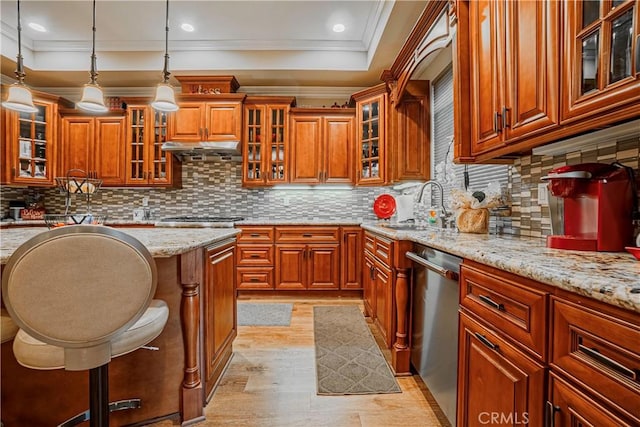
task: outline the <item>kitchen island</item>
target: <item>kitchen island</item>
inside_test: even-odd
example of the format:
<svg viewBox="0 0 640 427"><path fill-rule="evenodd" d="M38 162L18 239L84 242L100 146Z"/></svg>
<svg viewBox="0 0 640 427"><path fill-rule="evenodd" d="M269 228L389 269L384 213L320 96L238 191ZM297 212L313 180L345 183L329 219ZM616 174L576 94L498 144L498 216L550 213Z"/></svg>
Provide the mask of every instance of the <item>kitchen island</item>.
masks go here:
<svg viewBox="0 0 640 427"><path fill-rule="evenodd" d="M158 273L158 283L155 298L164 300L169 306L169 319L161 335L148 345L158 348L157 352L143 349L113 359L110 364L110 401L140 397L142 408L111 413L112 425L126 425L179 414L184 425L202 420L204 403L206 399L203 374L206 325L205 311L206 283L214 281L207 274L211 247L225 245L233 251L235 247L235 237L239 231L231 228L185 229L159 228L125 228L121 230L141 241L150 251L156 262ZM2 345L1 388L2 420L5 426L44 425L56 425L88 408L88 372L73 372L61 370L41 371L24 368L15 361L11 341ZM12 228L0 230L0 262L4 265L17 247L32 237L47 230L43 227ZM234 329L229 334L229 340L221 355L227 360L231 354L231 343L235 334L235 311L227 314L233 319Z"/></svg>

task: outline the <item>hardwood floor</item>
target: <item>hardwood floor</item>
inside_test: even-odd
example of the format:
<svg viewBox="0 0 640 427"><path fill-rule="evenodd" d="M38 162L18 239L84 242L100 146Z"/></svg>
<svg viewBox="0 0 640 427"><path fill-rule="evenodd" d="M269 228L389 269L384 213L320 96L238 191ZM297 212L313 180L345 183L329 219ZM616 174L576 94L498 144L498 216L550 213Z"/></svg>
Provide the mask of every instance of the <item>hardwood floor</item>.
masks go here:
<svg viewBox="0 0 640 427"><path fill-rule="evenodd" d="M329 426L333 427L422 426L450 426L419 377L397 377L402 393L390 394L337 396L317 396L316 389L313 324L313 306L352 304L363 308L361 299L297 299L269 298L268 302L290 302L294 304L290 327L268 327L240 326L234 345L234 355L214 394L205 409L206 420L195 425L204 427L215 426L245 426L274 427L297 426L312 427ZM165 420L152 425L158 427L178 426L177 420ZM266 301L262 299L253 298L242 301ZM390 351L383 352L386 358L390 357ZM375 336L380 344L382 338Z"/></svg>

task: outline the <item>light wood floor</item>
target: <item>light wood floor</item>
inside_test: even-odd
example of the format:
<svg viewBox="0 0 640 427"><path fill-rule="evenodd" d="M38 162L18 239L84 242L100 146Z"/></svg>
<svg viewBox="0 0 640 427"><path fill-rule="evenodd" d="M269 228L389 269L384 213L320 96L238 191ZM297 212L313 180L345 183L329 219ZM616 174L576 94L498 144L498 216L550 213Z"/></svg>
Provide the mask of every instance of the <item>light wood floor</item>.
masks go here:
<svg viewBox="0 0 640 427"><path fill-rule="evenodd" d="M409 427L450 426L419 377L397 377L402 393L388 394L339 396L317 396L316 389L313 327L313 306L351 304L362 306L362 300L356 299L272 299L268 302L290 302L294 304L290 327L268 327L240 326L234 345L234 355L215 392L205 409L206 420L195 425L205 427L213 426L308 427L358 427L396 426ZM166 420L152 425L165 427L178 425L177 420ZM383 351L388 359L391 353Z"/></svg>

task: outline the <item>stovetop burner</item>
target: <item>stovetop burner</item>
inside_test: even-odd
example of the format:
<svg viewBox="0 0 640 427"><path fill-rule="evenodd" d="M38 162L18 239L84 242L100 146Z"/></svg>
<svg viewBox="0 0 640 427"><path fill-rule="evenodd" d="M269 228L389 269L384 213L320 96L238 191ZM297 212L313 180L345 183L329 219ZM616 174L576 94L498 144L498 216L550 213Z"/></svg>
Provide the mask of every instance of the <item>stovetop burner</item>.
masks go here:
<svg viewBox="0 0 640 427"><path fill-rule="evenodd" d="M241 217L224 217L202 216L179 216L177 217L169 217L161 219L161 222L200 222L204 223L213 222L234 222L241 221L245 218Z"/></svg>

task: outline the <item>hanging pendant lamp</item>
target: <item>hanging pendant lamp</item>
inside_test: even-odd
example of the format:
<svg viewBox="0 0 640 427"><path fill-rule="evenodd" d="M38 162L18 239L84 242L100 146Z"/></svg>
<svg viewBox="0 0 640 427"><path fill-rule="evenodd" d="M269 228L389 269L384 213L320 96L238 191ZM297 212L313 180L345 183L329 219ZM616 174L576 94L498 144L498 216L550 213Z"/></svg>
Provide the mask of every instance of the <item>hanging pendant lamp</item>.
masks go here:
<svg viewBox="0 0 640 427"><path fill-rule="evenodd" d="M179 108L175 100L175 94L173 88L169 83L169 77L171 73L168 70L168 64L169 60L168 47L169 19L169 0L166 0L166 14L165 37L165 54L164 58L163 81L157 85L155 97L151 104L152 107L156 110L164 112L173 112L178 110Z"/></svg>
<svg viewBox="0 0 640 427"><path fill-rule="evenodd" d="M8 95L6 100L2 104L3 107L15 111L27 113L34 113L38 111L33 102L31 90L24 84L24 78L26 74L23 67L23 59L21 53L21 31L20 8L20 0L17 0L17 15L18 51L16 63L17 65L15 72L17 82L8 88Z"/></svg>
<svg viewBox="0 0 640 427"><path fill-rule="evenodd" d="M89 83L84 86L81 101L75 104L77 108L90 112L97 113L107 112L108 110L104 102L104 96L102 90L96 81L97 75L96 66L95 43L95 35L96 29L95 25L96 15L96 0L93 0L93 24L92 28L93 36L92 45L91 66L90 75L91 79Z"/></svg>

